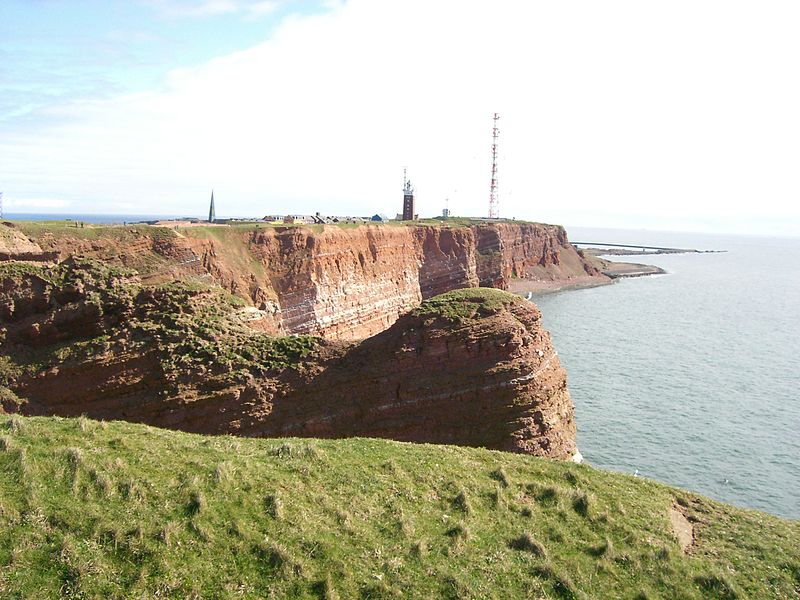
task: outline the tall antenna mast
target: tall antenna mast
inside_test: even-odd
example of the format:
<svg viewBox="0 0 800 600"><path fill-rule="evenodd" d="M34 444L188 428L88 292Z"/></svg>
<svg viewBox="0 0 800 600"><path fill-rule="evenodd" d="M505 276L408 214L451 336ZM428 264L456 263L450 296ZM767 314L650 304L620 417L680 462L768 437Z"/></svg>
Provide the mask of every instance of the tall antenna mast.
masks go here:
<svg viewBox="0 0 800 600"><path fill-rule="evenodd" d="M499 218L499 211L497 189L497 142L499 131L497 124L499 119L499 114L494 112L493 121L493 131L491 153L492 158L491 179L489 203L489 212L488 217L491 219Z"/></svg>

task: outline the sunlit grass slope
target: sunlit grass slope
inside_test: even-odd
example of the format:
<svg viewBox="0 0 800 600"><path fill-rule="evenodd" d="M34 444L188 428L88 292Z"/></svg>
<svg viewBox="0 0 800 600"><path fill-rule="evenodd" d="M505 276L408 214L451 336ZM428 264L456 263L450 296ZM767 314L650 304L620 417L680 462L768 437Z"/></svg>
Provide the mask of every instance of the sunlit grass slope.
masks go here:
<svg viewBox="0 0 800 600"><path fill-rule="evenodd" d="M800 523L735 508L649 481L577 465L486 450L371 440L273 440L199 436L117 422L0 416L0 598L119 597L285 598L796 598L800 584ZM695 544L685 555L674 536L668 512L675 505L695 521Z"/></svg>

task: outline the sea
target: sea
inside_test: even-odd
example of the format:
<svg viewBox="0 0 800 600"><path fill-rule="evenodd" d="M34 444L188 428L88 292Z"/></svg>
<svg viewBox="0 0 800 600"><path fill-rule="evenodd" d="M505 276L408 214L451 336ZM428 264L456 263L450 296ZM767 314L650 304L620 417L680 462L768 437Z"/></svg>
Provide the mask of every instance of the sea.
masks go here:
<svg viewBox="0 0 800 600"><path fill-rule="evenodd" d="M611 285L534 296L568 376L568 384L576 409L579 448L587 464L654 479L740 506L759 509L790 518L800 519L800 238L713 235L643 230L620 230L567 227L571 241L689 248L722 252L615 257L611 259L661 266L667 274L619 280ZM6 219L54 220L69 219L95 223L117 223L172 218L182 215L121 215L5 214Z"/></svg>
<svg viewBox="0 0 800 600"><path fill-rule="evenodd" d="M74 221L97 224L116 224L135 223L139 222L183 218L204 218L206 217L196 215L192 216L182 215L152 215L130 214L92 214L54 213L50 214L38 213L4 213L3 218L7 220L40 221L59 221L63 220Z"/></svg>
<svg viewBox="0 0 800 600"><path fill-rule="evenodd" d="M637 244L726 252L610 257L614 260L652 264L663 268L667 274L619 280L611 285L539 295L533 297L568 375L568 385L575 405L579 450L592 466L648 477L742 507L756 508L790 518L800 519L800 252L800 238L713 235L634 230L567 228L571 241Z"/></svg>

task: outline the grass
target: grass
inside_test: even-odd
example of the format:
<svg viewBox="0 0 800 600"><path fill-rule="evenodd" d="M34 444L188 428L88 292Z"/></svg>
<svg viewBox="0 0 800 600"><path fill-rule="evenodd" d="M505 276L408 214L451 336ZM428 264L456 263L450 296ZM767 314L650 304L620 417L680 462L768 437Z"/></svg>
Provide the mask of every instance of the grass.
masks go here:
<svg viewBox="0 0 800 600"><path fill-rule="evenodd" d="M99 423L86 419L0 417L0 598L120 597L217 598L796 598L800 582L800 524L757 512L735 508L651 481L538 458L477 449L408 444L370 439L324 440L278 440L199 436L118 422ZM670 527L668 511L677 501L695 522L696 543L689 555L682 553ZM500 492L504 503L492 500Z"/></svg>
<svg viewBox="0 0 800 600"><path fill-rule="evenodd" d="M470 288L451 291L427 300L411 312L413 315L428 320L441 319L458 322L465 322L475 318L488 316L498 312L507 306L522 301L519 297L504 291L490 288Z"/></svg>

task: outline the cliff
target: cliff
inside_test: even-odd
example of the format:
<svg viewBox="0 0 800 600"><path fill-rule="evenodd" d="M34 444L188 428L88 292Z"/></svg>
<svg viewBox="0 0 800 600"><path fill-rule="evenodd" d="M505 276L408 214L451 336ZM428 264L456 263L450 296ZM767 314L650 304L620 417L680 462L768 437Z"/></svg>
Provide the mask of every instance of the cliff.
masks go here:
<svg viewBox="0 0 800 600"><path fill-rule="evenodd" d="M76 254L135 269L147 284L186 278L199 278L216 283L261 311L255 325L273 334L313 334L336 340L358 340L384 330L423 300L454 289L479 286L528 291L555 285L609 281L573 248L562 226L502 222L453 226L413 225L368 225L357 227L326 227L217 226L164 228L139 226L98 228L32 227L28 232L43 249L64 258Z"/></svg>
<svg viewBox="0 0 800 600"><path fill-rule="evenodd" d="M304 228L247 226L157 227L83 227L50 223L11 228L18 250L28 243L61 262L0 261L0 407L6 412L129 420L200 433L233 433L246 436L385 437L399 440L480 446L559 458L575 456L575 425L565 377L534 305L501 290L514 281L570 280L583 277L600 278L569 243L563 228L548 225L500 223L448 227L425 225Z"/></svg>
<svg viewBox="0 0 800 600"><path fill-rule="evenodd" d="M85 259L72 260L50 267L7 263L0 267L0 322L4 336L0 351L0 384L7 393L0 400L5 411L33 415L88 416L101 419L121 419L201 433L233 433L246 436L381 437L410 441L480 446L568 459L575 454L575 425L565 377L534 305L499 290L468 289L437 296L402 317L388 329L354 345L310 336L274 337L250 326L254 310L216 287L177 283L160 286L142 286L134 273Z"/></svg>

